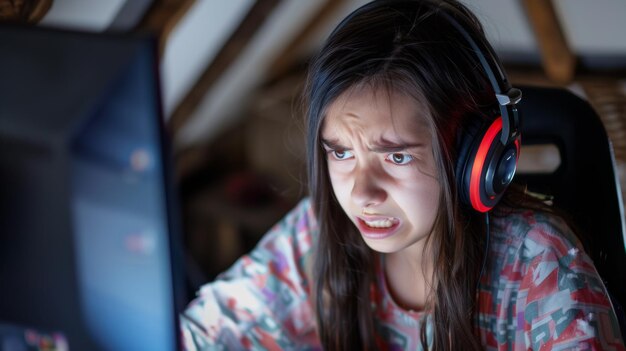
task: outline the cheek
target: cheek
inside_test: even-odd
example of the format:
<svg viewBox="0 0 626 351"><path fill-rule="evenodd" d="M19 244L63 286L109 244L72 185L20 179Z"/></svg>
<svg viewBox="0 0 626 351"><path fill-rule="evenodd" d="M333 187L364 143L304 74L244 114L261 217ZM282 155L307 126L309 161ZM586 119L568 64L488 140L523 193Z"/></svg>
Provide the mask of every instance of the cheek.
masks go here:
<svg viewBox="0 0 626 351"><path fill-rule="evenodd" d="M347 203L350 192L351 186L351 182L350 178L347 173L339 169L335 166L329 164L328 171L329 177L333 191L335 195L341 206L345 208L345 204Z"/></svg>
<svg viewBox="0 0 626 351"><path fill-rule="evenodd" d="M414 184L422 181L423 176L416 165L408 165L402 166L394 165L388 162L384 162L383 166L385 174L387 174L389 178L397 182L409 187Z"/></svg>
<svg viewBox="0 0 626 351"><path fill-rule="evenodd" d="M336 176L345 176L352 172L356 164L356 160L352 159L344 160L333 160L330 156L327 162L327 166L329 174Z"/></svg>
<svg viewBox="0 0 626 351"><path fill-rule="evenodd" d="M345 161L329 161L327 164L328 173L330 181L334 188L343 188L351 182L352 177L353 173L352 171L356 163L354 160L347 160Z"/></svg>
<svg viewBox="0 0 626 351"><path fill-rule="evenodd" d="M434 217L439 208L441 188L438 180L431 176L420 174L420 176L412 177L403 181L404 186L399 187L395 197L400 204L408 212L407 215L414 214L420 214L419 218Z"/></svg>

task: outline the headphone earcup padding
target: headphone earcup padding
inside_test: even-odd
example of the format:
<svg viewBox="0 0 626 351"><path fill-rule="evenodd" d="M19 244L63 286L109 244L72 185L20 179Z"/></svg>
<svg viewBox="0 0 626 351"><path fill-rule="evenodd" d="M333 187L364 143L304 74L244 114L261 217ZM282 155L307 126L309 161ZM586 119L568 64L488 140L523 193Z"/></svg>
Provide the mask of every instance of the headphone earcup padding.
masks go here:
<svg viewBox="0 0 626 351"><path fill-rule="evenodd" d="M481 212L489 211L498 201L510 183L516 168L519 143L515 140L514 144L504 145L500 142L500 136L502 132L502 117L497 117L487 127L477 128L481 132L477 133L470 130L466 135L467 139L461 145L457 176L458 190L462 202Z"/></svg>
<svg viewBox="0 0 626 351"><path fill-rule="evenodd" d="M458 155L456 165L456 172L457 192L462 203L471 206L469 195L471 169L472 167L478 145L480 144L479 135L485 129L481 121L482 117L478 116L467 118L470 122L465 126L463 127L458 136Z"/></svg>

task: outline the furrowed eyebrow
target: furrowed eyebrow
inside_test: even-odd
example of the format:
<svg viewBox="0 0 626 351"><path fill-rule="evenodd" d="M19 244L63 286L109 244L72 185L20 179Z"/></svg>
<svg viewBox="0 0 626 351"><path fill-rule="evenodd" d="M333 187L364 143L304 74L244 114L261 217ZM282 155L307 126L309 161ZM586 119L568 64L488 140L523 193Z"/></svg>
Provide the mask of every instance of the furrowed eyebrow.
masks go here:
<svg viewBox="0 0 626 351"><path fill-rule="evenodd" d="M338 141L336 140L331 140L323 139L322 137L321 142L325 148L336 150L349 150L350 148L340 145Z"/></svg>
<svg viewBox="0 0 626 351"><path fill-rule="evenodd" d="M400 143L392 142L387 140L383 140L374 144L373 148L369 148L369 150L374 152L381 153L389 153L403 151L408 149L417 148L424 146L424 144L418 143Z"/></svg>
<svg viewBox="0 0 626 351"><path fill-rule="evenodd" d="M384 141L367 150L378 153L390 153L403 151L408 149L417 148L424 146L424 144L416 143L413 144L409 143L402 143L400 144L392 142ZM350 148L342 145L336 140L320 139L323 146L329 149L336 150L350 150Z"/></svg>

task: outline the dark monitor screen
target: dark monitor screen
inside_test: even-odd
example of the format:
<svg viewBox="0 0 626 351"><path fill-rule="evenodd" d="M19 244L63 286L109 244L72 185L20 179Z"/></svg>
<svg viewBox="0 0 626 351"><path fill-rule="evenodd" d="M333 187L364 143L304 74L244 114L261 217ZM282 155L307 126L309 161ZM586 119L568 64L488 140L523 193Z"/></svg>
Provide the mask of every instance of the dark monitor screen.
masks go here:
<svg viewBox="0 0 626 351"><path fill-rule="evenodd" d="M159 88L158 59L155 40L148 37L79 33L38 28L11 27L0 27L0 349L5 350L38 350L47 345L75 350L172 350L180 346L177 317L184 301L182 278L179 272L180 247L176 203L170 176L169 154L163 127Z"/></svg>

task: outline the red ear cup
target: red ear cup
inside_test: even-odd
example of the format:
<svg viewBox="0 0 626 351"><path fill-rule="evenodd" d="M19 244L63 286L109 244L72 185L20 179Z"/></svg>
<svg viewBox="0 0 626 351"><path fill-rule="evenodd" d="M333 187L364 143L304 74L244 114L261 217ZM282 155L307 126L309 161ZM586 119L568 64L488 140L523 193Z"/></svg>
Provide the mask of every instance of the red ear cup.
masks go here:
<svg viewBox="0 0 626 351"><path fill-rule="evenodd" d="M512 180L516 170L519 152L519 137L514 139L509 144L503 145L499 139L502 132L502 118L499 116L487 126L479 129L478 134L466 136L460 146L457 168L458 191L462 202L480 212L487 212L495 206Z"/></svg>

